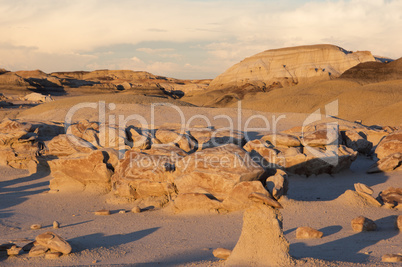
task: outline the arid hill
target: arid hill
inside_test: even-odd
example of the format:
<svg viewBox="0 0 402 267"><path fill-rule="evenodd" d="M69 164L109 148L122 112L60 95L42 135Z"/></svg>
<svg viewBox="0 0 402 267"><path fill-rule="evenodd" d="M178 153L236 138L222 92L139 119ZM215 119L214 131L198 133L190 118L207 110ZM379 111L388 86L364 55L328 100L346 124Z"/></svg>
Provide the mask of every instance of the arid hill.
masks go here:
<svg viewBox="0 0 402 267"><path fill-rule="evenodd" d="M269 90L273 88L279 88L288 86L332 79L340 76L346 70L362 62L372 62L376 61L375 57L368 51L360 51L354 52L348 51L340 47L332 45L312 45L308 46L302 46L268 50L245 59L239 63L233 66L212 81L208 89L212 90L239 87L249 84L260 87L264 90Z"/></svg>
<svg viewBox="0 0 402 267"><path fill-rule="evenodd" d="M142 71L120 70L100 70L89 72L85 71L45 73L39 70L10 72L5 70L0 70L0 89L22 89L41 90L47 92L63 92L69 89L80 89L86 91L91 90L95 91L100 90L114 91L131 90L140 94L152 94L156 95L165 94L177 96L182 96L185 92L203 90L208 86L210 80L182 80L154 75L150 73Z"/></svg>
<svg viewBox="0 0 402 267"><path fill-rule="evenodd" d="M388 63L376 62L369 62L361 63L351 68L343 73L339 78L346 79L350 79L364 83L373 83L385 81L395 80L402 79L402 58Z"/></svg>

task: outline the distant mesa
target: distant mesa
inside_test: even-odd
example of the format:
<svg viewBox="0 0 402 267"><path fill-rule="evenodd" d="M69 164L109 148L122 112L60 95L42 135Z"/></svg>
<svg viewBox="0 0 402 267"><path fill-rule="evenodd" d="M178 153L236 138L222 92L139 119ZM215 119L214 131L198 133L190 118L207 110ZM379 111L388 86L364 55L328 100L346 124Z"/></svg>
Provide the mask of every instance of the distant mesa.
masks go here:
<svg viewBox="0 0 402 267"><path fill-rule="evenodd" d="M349 69L342 74L339 78L346 79L350 79L365 83L376 83L385 81L396 80L402 79L402 57L397 60L386 63L376 62L369 62L361 63Z"/></svg>
<svg viewBox="0 0 402 267"><path fill-rule="evenodd" d="M131 90L133 93L151 95L164 95L171 96L175 98L179 97L186 92L206 89L211 80L184 80L154 75L144 71L120 70L102 70L90 71L56 72L48 74L40 70L11 72L4 69L0 69L0 88L11 89L23 89L53 91L61 91L75 88L87 90L92 89L115 91Z"/></svg>
<svg viewBox="0 0 402 267"><path fill-rule="evenodd" d="M266 90L319 81L330 80L338 77L345 71L363 62L375 62L376 58L368 51L362 51L352 52L334 45L310 45L268 50L247 58L236 64L214 79L210 84L209 89L214 90L229 88L239 88L248 84L253 85Z"/></svg>

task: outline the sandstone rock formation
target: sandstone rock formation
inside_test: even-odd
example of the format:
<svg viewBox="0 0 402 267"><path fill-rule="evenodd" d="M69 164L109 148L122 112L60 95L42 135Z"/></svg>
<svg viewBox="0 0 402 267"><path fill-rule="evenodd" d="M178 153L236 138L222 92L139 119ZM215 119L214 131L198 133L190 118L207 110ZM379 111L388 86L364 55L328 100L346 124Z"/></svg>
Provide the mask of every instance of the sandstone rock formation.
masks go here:
<svg viewBox="0 0 402 267"><path fill-rule="evenodd" d="M32 94L25 95L23 98L23 100L27 101L36 102L40 102L44 103L45 102L49 102L53 101L53 100L49 94L48 96L38 93L30 93Z"/></svg>
<svg viewBox="0 0 402 267"><path fill-rule="evenodd" d="M351 52L339 47L332 45L312 45L268 50L245 59L231 67L222 74L215 78L210 84L209 89L212 90L235 87L240 87L249 84L258 86L265 90L276 87L282 87L314 81L327 80L340 76L343 72L356 65L362 62L375 61L375 59L370 52Z"/></svg>
<svg viewBox="0 0 402 267"><path fill-rule="evenodd" d="M402 188L397 188L391 187L383 191L379 194L380 197L384 203L388 203L393 205L397 205L402 204Z"/></svg>
<svg viewBox="0 0 402 267"><path fill-rule="evenodd" d="M63 238L52 232L47 232L37 236L35 240L39 243L38 244L48 248L54 251L60 252L64 254L69 254L72 250L72 248L70 244L65 240Z"/></svg>
<svg viewBox="0 0 402 267"><path fill-rule="evenodd" d="M286 147L283 141L281 145L275 146L270 141L263 141L264 139L268 140L269 138L273 139L272 135L265 137L260 140L249 141L244 147L252 156L254 160L258 162L267 169L284 169L292 173L306 175L326 173L336 173L345 168L349 168L351 164L357 157L357 152L341 144L340 133L336 130L331 131L314 128L305 132L302 136L300 144L297 135L286 134L288 142ZM279 138L285 138L282 133Z"/></svg>
<svg viewBox="0 0 402 267"><path fill-rule="evenodd" d="M289 187L288 176L283 170L278 169L275 174L275 175L271 176L266 179L266 187L267 189L275 199L279 200L282 196L287 194L288 188Z"/></svg>
<svg viewBox="0 0 402 267"><path fill-rule="evenodd" d="M11 88L24 88L57 91L61 91L66 88L95 89L119 91L124 90L129 90L133 93L142 94L147 94L171 96L175 98L179 98L188 92L201 91L205 90L211 80L182 80L154 75L150 73L141 71L121 70L98 70L90 72L83 71L69 72L56 72L48 74L38 70L33 71L19 71L15 72L3 71L0 72L0 88L4 87Z"/></svg>
<svg viewBox="0 0 402 267"><path fill-rule="evenodd" d="M360 217L354 218L351 222L351 224L353 231L359 232L366 231L375 231L377 228L377 226L373 220L372 222L372 220L362 216L358 216Z"/></svg>
<svg viewBox="0 0 402 267"><path fill-rule="evenodd" d="M287 266L291 265L293 261L289 253L289 244L285 237L284 237L282 225L282 217L279 211L271 207L261 204L255 204L246 210L243 216L243 225L240 237L236 245L232 251L226 262L226 266Z"/></svg>
<svg viewBox="0 0 402 267"><path fill-rule="evenodd" d="M56 159L49 162L51 173L54 178L50 182L50 189L76 190L93 189L100 190L104 192L110 191L111 187L110 179L113 173L113 165L109 162L113 162L117 155L113 154L109 151L96 150L88 154L76 155L71 157Z"/></svg>
<svg viewBox="0 0 402 267"><path fill-rule="evenodd" d="M301 239L309 239L320 238L323 236L323 232L317 230L310 227L304 226L306 227L298 227L296 230L296 238Z"/></svg>
<svg viewBox="0 0 402 267"><path fill-rule="evenodd" d="M38 164L37 156L41 153L43 148L37 141L38 136L36 131L35 131L30 123L21 122L14 120L5 119L0 124L0 165L7 165L13 167L13 168L28 169L31 164Z"/></svg>
<svg viewBox="0 0 402 267"><path fill-rule="evenodd" d="M216 198L222 200L230 193L236 184L245 181L258 181L264 172L262 168L252 161L248 153L241 148L233 144L229 144L214 148L205 149L194 153L177 162L176 170L177 174L174 181L179 193L200 193L211 194Z"/></svg>

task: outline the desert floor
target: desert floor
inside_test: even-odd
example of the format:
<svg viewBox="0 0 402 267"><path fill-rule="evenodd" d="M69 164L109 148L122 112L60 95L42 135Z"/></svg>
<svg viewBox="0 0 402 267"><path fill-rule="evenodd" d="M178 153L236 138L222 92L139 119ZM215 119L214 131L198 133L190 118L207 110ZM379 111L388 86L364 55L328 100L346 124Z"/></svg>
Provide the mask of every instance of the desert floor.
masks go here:
<svg viewBox="0 0 402 267"><path fill-rule="evenodd" d="M225 214L203 213L185 213L175 214L168 208L157 210L151 207L138 214L130 212L133 207L132 203L117 203L112 196L85 192L67 192L49 193L49 180L53 178L46 171L30 175L27 171L0 166L0 243L14 242L22 245L28 243L25 239L32 240L39 234L46 231L53 231L66 239L73 246L73 253L54 260L47 260L43 258L30 258L25 254L15 257L8 257L2 250L0 256L0 266L78 266L82 265L125 266L164 266L168 265L183 266L219 266L225 263L212 256L213 249L220 247L233 249L241 233L242 221L242 211ZM376 197L379 192L390 187L401 187L402 173L366 174L366 170L375 161L360 155L349 170L333 175L323 175L308 177L293 175L288 179L290 188L287 198L280 200L283 206L284 232L290 244L290 252L300 266L389 266L393 264L380 262L383 254L402 252L402 235L394 226L395 218L402 213L401 211L375 207L355 200L350 194L344 194L346 190L353 190L353 184L359 182L371 186ZM2 117L12 117L32 121L62 121L72 103L83 101L82 96L77 99L70 99L57 105L57 113L54 108L55 102L31 109L4 110L0 113ZM149 102L142 100L136 104L119 102L113 114L140 114L149 120ZM210 118L223 113L233 117L237 109L230 108L222 109L198 108L183 104L182 109L185 115L203 114ZM378 227L378 231L357 233L352 231L350 223L352 219L361 215L365 216L375 221ZM300 226L309 226L322 231L324 235L322 239L304 240L295 239L295 229ZM301 124L308 114L295 114L286 114L286 118L278 124L278 130L284 130ZM159 117L155 123L177 122L177 116L165 111L170 107L158 111ZM243 110L242 125L251 116L257 114L271 117L278 114ZM95 119L98 115L92 112L83 111L77 114L77 118ZM95 216L94 212L101 209L109 209L113 213L109 216ZM30 230L30 224L39 223L43 226L41 230ZM61 228L54 230L51 225L55 220L61 223ZM226 126L224 120L216 120L214 126ZM250 126L260 127L262 122L254 121ZM256 136L264 133L256 131L252 133Z"/></svg>

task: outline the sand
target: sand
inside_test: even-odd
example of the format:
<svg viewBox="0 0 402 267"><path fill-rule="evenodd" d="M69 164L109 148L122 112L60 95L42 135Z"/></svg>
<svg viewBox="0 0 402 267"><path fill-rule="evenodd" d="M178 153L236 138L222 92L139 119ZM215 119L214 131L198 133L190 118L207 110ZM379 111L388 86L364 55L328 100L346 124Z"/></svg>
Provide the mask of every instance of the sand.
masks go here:
<svg viewBox="0 0 402 267"><path fill-rule="evenodd" d="M73 253L54 260L46 260L42 258L28 258L24 256L8 258L1 253L0 262L2 266L19 266L28 264L32 266L77 265L89 265L95 261L99 264L121 266L128 264L152 266L157 265L194 266L219 266L223 263L212 256L212 249L219 247L233 249L241 233L242 221L242 211L226 214L173 214L168 210L150 210L137 214L129 212L133 206L129 203L123 204L108 203L109 195L100 195L84 193L47 193L50 176L44 173L29 175L27 171L1 167L0 172L1 181L0 206L0 243L5 243L11 240L25 238L33 240L37 234L52 230L52 224L55 219L61 223L61 228L54 231L69 241L73 247ZM374 195L391 186L400 186L400 173L367 175L363 172L372 160L361 157L352 166L350 170L338 174L334 177L327 175L309 177L291 176L288 200L282 202L284 208L281 212L283 216L284 233L290 244L290 254L297 259L298 264L308 266L334 266L338 264L345 266L382 266L380 261L383 254L401 252L402 236L394 227L394 219L402 212L369 206L350 205L350 199L337 198L347 190L353 190L353 183L361 182L373 187ZM368 217L377 223L379 230L371 233L354 233L350 226L350 221L360 215ZM311 240L296 240L295 231L298 226L309 226L324 232L324 238ZM93 212L101 209L110 209L112 214L108 216L95 216ZM40 223L44 227L39 230L29 230L32 223ZM123 214L119 213L120 209L128 212Z"/></svg>
<svg viewBox="0 0 402 267"><path fill-rule="evenodd" d="M233 249L240 237L243 212L236 212L225 214L175 214L169 209L156 210L151 207L140 213L132 213L133 204L109 201L113 196L84 192L49 193L49 173L38 173L31 175L25 170L0 167L0 244L23 238L33 240L38 234L52 230L53 221L58 221L61 225L55 232L70 242L74 252L56 259L28 258L26 254L16 257L7 257L4 252L0 252L0 266L75 266L80 265L127 266L222 266L224 262L213 257L212 250L219 247ZM374 207L352 198L350 194L344 194L346 190L354 190L353 184L359 182L373 187L374 196L391 186L401 187L401 172L366 175L366 170L375 161L360 155L349 170L333 175L320 175L307 178L296 175L289 176L289 195L280 202L284 207L282 213L285 238L290 242L290 254L299 266L389 266L381 261L382 254L401 253L402 235L394 227L394 220L402 211ZM190 125L204 125L209 119L215 127L230 127L229 118L233 121L233 128L246 131L254 139L275 129L280 131L301 125L310 112L318 108L323 109L328 102L339 98L341 117L364 119L382 115L386 118L367 119L367 123L391 122L398 123L397 116L388 112L400 110L398 102L391 103L392 98L399 99L400 82L386 82L387 88L394 88L389 93L380 94L380 85L361 85L351 81L340 81L325 88L325 95L319 85L302 94L296 85L289 94L273 90L271 94L260 93L244 97L241 111L234 105L223 108L194 107L186 98L175 100L157 97L152 98L119 94L77 96L30 108L26 106L20 109L2 109L0 115L36 122L63 121L71 106L84 102L97 102L101 100L115 104L112 110L107 110L106 115L116 118L121 114L125 118L131 115L141 116L151 124L151 102L164 102L165 106L155 107L155 119L152 124L181 123L181 114L186 122L195 115L204 115L203 119L195 118ZM351 230L350 221L361 214L377 222L378 231L370 233L356 233ZM323 238L311 240L296 240L296 227L308 226L324 232ZM97 108L85 108L74 113L73 122L82 119L97 120L99 116ZM349 89L354 86L361 89L351 101L357 101L353 107L348 106L353 102L343 102ZM370 115L355 109L360 105L363 100L374 110ZM389 103L389 107L375 107L371 97L383 96L382 102ZM93 212L106 208L112 212L110 216L96 216ZM40 223L44 227L39 230L29 230L30 224ZM248 126L258 129L245 129L246 122L253 118ZM262 117L267 118L270 128L266 127ZM173 104L177 109L165 103ZM369 93L371 87L374 93Z"/></svg>

